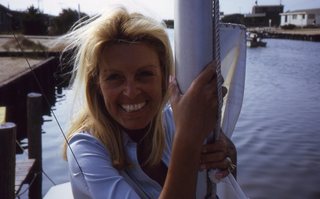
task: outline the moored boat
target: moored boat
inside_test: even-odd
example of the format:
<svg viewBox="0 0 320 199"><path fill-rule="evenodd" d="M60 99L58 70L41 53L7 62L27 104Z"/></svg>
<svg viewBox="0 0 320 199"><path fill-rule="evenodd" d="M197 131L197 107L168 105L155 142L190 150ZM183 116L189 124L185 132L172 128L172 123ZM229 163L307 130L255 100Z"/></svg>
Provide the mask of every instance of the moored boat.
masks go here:
<svg viewBox="0 0 320 199"><path fill-rule="evenodd" d="M248 32L247 33L247 39L246 41L247 47L266 47L267 43L261 39L263 38L256 33Z"/></svg>

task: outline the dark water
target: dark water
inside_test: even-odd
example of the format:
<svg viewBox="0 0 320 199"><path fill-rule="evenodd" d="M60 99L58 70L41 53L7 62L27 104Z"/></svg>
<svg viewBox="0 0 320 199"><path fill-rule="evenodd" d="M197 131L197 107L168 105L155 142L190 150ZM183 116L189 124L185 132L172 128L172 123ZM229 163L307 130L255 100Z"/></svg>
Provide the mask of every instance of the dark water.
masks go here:
<svg viewBox="0 0 320 199"><path fill-rule="evenodd" d="M306 198L310 199L320 198L320 80L320 43L286 40L268 40L267 48L247 49L247 67L245 95L242 111L234 133L233 140L238 149L238 180L244 190L250 198Z"/></svg>
<svg viewBox="0 0 320 199"><path fill-rule="evenodd" d="M245 96L241 114L232 138L238 149L238 181L245 192L250 198L259 199L267 198L292 199L313 199L320 198L320 52L320 43L288 40L267 40L267 48L247 49L247 67ZM43 138L43 169L56 184L68 181L67 163L62 159L62 144L64 139L56 122L50 116L45 116L46 121L43 126L44 131ZM60 94L56 94L57 98L53 109L63 130L66 131L70 117L70 108L72 104L71 91L66 89ZM43 193L45 194L53 184L43 175Z"/></svg>

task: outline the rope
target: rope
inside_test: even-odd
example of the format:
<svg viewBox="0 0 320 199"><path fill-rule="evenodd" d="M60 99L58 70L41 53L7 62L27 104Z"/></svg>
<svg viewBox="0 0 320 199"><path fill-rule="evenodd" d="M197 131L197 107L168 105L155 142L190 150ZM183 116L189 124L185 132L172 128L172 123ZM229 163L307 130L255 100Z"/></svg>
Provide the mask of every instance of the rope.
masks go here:
<svg viewBox="0 0 320 199"><path fill-rule="evenodd" d="M220 21L219 0L213 0L213 21L214 19L213 24L213 52L214 56L213 56L216 61L217 67L216 65L217 83L218 107L217 122L217 123L215 131L215 139L217 139L220 133L222 109L223 101L222 90L223 78L221 72L220 48L220 27L219 29Z"/></svg>
<svg viewBox="0 0 320 199"><path fill-rule="evenodd" d="M32 179L29 184L29 185L25 190L21 191L20 191L17 193L16 193L15 197L17 198L21 198L19 197L26 193L26 191L30 189L30 187L31 187L38 176L38 175L42 173L43 174L46 176L53 185L57 185L56 184L42 169L41 172L34 173L34 175Z"/></svg>
<svg viewBox="0 0 320 199"><path fill-rule="evenodd" d="M29 184L29 185L26 189L22 191L17 193L15 197L21 198L19 197L21 196L25 193L27 192L25 191L28 191L34 182L37 177L41 172L36 172L38 173L35 173L30 183Z"/></svg>
<svg viewBox="0 0 320 199"><path fill-rule="evenodd" d="M213 0L212 5L213 25L212 23L213 29L213 34L212 32L213 38L212 42L213 54L213 59L215 60L216 64L217 86L218 107L217 114L217 121L215 129L213 133L208 137L207 142L211 143L218 139L221 127L221 123L222 109L223 101L222 90L223 78L221 73L220 40L220 28L219 30L220 21L219 0ZM206 181L207 185L207 193L205 197L207 199L216 197L216 183L212 182L209 176L209 174L210 170L208 170L206 175L207 177Z"/></svg>
<svg viewBox="0 0 320 199"><path fill-rule="evenodd" d="M24 153L27 155L28 155L28 151L23 148L25 147L22 146L18 140L16 140L16 143L18 146L22 151ZM41 171L43 173L53 185L57 185L56 184L43 169L43 167Z"/></svg>

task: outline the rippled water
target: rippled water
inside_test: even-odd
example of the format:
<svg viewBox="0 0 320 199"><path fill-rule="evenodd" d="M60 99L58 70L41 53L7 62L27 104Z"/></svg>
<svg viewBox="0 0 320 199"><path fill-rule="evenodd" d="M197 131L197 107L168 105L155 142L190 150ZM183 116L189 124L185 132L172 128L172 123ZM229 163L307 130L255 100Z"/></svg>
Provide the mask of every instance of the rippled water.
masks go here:
<svg viewBox="0 0 320 199"><path fill-rule="evenodd" d="M245 96L241 114L232 139L238 148L238 181L245 192L249 197L254 199L273 198L286 199L284 198L299 199L304 198L313 199L320 198L320 91L320 43L288 40L269 40L266 48L247 49L247 67ZM52 179L56 183L68 182L68 176L66 162L61 158L63 137L55 121L50 117L45 117L48 121L44 123L43 146L43 169ZM72 103L69 90L64 90L61 94L57 94L57 102L54 108L56 116L64 130L69 119L69 110ZM44 176L43 193L47 192L52 183Z"/></svg>
<svg viewBox="0 0 320 199"><path fill-rule="evenodd" d="M238 149L238 180L244 190L250 198L320 198L320 103L320 43L286 40L267 40L267 48L247 49L247 66L245 96L242 111L234 133L233 140Z"/></svg>

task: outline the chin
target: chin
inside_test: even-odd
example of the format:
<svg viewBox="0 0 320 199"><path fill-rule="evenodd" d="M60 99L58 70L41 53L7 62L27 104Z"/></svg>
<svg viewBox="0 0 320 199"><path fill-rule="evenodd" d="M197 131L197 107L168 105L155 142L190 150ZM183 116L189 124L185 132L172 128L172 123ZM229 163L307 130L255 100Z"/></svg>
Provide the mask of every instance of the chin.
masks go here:
<svg viewBox="0 0 320 199"><path fill-rule="evenodd" d="M150 121L148 120L149 121L138 122L140 121L135 121L127 122L129 121L124 122L121 124L120 124L124 129L129 130L142 130L148 128L151 122L151 119Z"/></svg>

